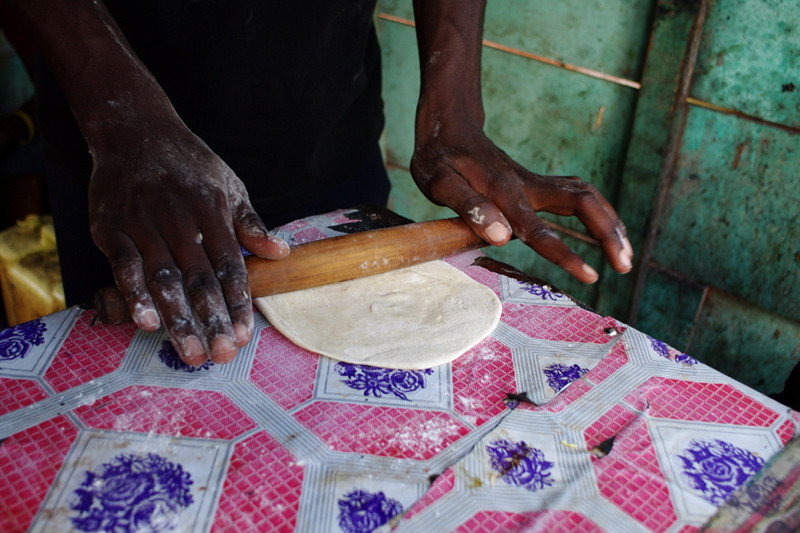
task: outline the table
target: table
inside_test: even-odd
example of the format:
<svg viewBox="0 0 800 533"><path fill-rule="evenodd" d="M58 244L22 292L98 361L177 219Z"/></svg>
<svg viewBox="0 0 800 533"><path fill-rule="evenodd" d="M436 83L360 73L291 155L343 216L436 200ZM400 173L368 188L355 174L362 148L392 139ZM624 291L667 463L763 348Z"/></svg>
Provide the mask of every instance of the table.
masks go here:
<svg viewBox="0 0 800 533"><path fill-rule="evenodd" d="M0 531L265 531L364 532L376 529L406 531L697 531L716 511L720 504L787 444L798 430L799 414L669 346L610 317L601 316L550 286L469 252L447 260L497 293L503 302L502 319L495 332L452 364L421 371L390 370L340 363L294 346L258 315L254 339L231 364L188 367L179 360L163 332L145 333L131 325L111 326L94 323L94 311L75 307L0 332ZM343 210L298 221L280 228L279 234L293 245L368 227L374 217L359 210ZM763 476L734 494L773 493L776 479ZM757 505L738 496L738 508Z"/></svg>

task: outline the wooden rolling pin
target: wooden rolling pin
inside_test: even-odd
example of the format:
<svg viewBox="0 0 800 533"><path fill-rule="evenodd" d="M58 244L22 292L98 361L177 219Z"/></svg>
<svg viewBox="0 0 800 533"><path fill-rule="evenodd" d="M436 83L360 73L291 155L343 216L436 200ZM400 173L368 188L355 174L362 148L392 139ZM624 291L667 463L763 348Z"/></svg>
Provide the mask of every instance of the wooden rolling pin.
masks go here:
<svg viewBox="0 0 800 533"><path fill-rule="evenodd" d="M250 290L254 298L319 286L377 274L487 246L460 218L451 218L354 233L295 246L286 258L279 260L269 260L251 256L245 258ZM127 305L116 287L103 288L96 293L94 303L98 321L109 325L131 321Z"/></svg>

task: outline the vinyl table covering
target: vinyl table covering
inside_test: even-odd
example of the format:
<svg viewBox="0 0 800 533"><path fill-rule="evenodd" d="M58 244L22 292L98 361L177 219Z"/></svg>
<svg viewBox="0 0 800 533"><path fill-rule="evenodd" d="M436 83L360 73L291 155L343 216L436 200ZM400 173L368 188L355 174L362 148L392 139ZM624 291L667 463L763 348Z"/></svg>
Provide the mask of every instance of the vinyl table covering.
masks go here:
<svg viewBox="0 0 800 533"><path fill-rule="evenodd" d="M730 495L784 447L796 432L799 414L661 342L614 319L598 315L549 286L516 279L472 264L479 251L451 257L447 261L499 294L503 307L501 322L491 335L452 363L421 371L385 369L341 363L296 347L257 314L255 336L231 364L188 367L181 362L163 332L145 333L132 325L110 326L93 323L95 312L75 307L0 332L0 531L294 531L355 533L393 529L399 532L627 531L696 532ZM277 232L293 245L340 234L360 224L359 212L344 210L296 221Z"/></svg>

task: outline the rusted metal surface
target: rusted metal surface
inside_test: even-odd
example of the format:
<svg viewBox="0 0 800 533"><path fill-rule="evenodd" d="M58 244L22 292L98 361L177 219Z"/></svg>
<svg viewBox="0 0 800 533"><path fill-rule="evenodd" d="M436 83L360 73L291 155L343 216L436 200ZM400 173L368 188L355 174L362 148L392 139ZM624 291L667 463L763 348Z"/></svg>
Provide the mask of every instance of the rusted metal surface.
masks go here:
<svg viewBox="0 0 800 533"><path fill-rule="evenodd" d="M797 220L800 201L800 136L781 130L693 106L690 111L674 181L667 199L654 255L659 262L701 282L742 297L756 306L794 320L800 320L800 265L796 256L800 249L800 225Z"/></svg>
<svg viewBox="0 0 800 533"><path fill-rule="evenodd" d="M687 69L691 70L696 52L691 46L693 35L698 33L696 20L701 6L700 2L660 1L657 5L648 46L649 50L636 109L636 114L616 205L628 228L630 239L636 252L636 268L633 274L625 277L610 275L610 268L604 270L597 306L602 312L625 318L629 323L635 323L638 317L638 310L645 288L645 282L658 220L659 201L663 202L669 182L671 168L676 156L676 147L682 131L682 106L680 95L685 92Z"/></svg>
<svg viewBox="0 0 800 533"><path fill-rule="evenodd" d="M782 126L793 127L796 131L800 130L800 10L797 2L790 0L715 0L705 28L699 60L702 67L697 74L692 89L692 97Z"/></svg>

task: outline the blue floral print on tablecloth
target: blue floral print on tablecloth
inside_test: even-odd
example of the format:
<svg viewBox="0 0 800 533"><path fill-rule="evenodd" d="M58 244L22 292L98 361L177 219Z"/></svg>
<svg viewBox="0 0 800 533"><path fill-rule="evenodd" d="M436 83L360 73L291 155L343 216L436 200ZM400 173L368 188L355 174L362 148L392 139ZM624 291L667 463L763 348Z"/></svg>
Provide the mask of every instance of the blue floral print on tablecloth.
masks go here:
<svg viewBox="0 0 800 533"><path fill-rule="evenodd" d="M167 340L164 340L158 353L159 358L166 366L175 370L181 371L189 373L204 370L209 370L214 364L211 360L207 361L201 365L195 366L186 364L180 357L171 342Z"/></svg>
<svg viewBox="0 0 800 533"><path fill-rule="evenodd" d="M652 348L657 354L667 359L670 359L669 351L666 343L652 337L648 337ZM683 353L679 353L674 360L677 363L681 363L689 365L697 365L699 362L692 357Z"/></svg>
<svg viewBox="0 0 800 533"><path fill-rule="evenodd" d="M504 439L500 439L490 443L486 448L492 469L501 474L501 478L508 484L522 487L533 492L552 485L551 472L554 463L546 460L544 453L539 449L529 446L523 441L514 442Z"/></svg>
<svg viewBox="0 0 800 533"><path fill-rule="evenodd" d="M701 492L704 499L710 503L717 506L721 505L732 492L738 488L749 478L758 472L764 464L764 460L746 449L740 448L722 440L716 439L713 441L693 440L687 448L678 457L682 464L684 478L691 487Z"/></svg>
<svg viewBox="0 0 800 533"><path fill-rule="evenodd" d="M571 383L586 374L589 369L580 367L578 364L567 365L559 363L553 363L544 368L543 372L546 376L548 385L553 391L558 392Z"/></svg>
<svg viewBox="0 0 800 533"><path fill-rule="evenodd" d="M349 388L363 391L364 396L373 396L379 399L385 395L392 395L400 399L409 401L408 394L426 387L425 376L432 374L433 369L416 370L388 369L384 368L340 362L335 365L336 372L344 378L342 382Z"/></svg>
<svg viewBox="0 0 800 533"><path fill-rule="evenodd" d="M44 334L47 328L45 323L40 319L36 319L0 331L0 361L9 361L17 359L23 359L30 351L33 346L37 346L44 343Z"/></svg>
<svg viewBox="0 0 800 533"><path fill-rule="evenodd" d="M365 490L353 490L338 500L339 513L338 522L341 530L347 533L368 533L381 526L403 511L402 505L396 500L386 497L383 492L372 493Z"/></svg>
<svg viewBox="0 0 800 533"><path fill-rule="evenodd" d="M546 285L545 286L519 281L517 282L522 285L525 291L535 296L539 296L543 300L547 300L556 301L566 296L562 294L552 291L550 287Z"/></svg>
<svg viewBox="0 0 800 533"><path fill-rule="evenodd" d="M79 515L71 518L74 527L83 532L113 531L121 533L147 531L172 531L178 523L179 513L194 501L189 489L193 482L189 473L183 471L181 464L175 464L154 453L143 455L121 454L92 471L86 471L84 479L79 488L75 490L70 508Z"/></svg>

